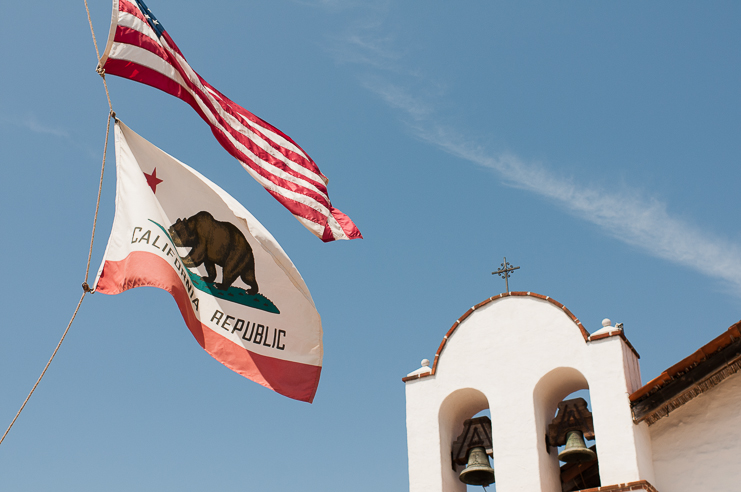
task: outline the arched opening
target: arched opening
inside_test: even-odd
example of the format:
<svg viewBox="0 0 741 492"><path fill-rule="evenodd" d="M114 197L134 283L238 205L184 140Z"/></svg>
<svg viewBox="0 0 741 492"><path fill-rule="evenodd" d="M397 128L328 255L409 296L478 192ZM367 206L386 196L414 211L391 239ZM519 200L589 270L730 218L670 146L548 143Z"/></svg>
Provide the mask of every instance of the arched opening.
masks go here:
<svg viewBox="0 0 741 492"><path fill-rule="evenodd" d="M559 409L552 422L554 427L558 427L559 422L575 430L577 434L567 433L567 443L559 446L553 451L557 453L560 464L560 479L562 492L571 492L600 487L599 465L591 415L591 403L588 390L581 390L566 396L559 405ZM578 413L586 421L579 423L573 421L579 419Z"/></svg>
<svg viewBox="0 0 741 492"><path fill-rule="evenodd" d="M464 492L468 490L482 491L480 487L467 486L458 477L465 467L453 462L453 445L465 430L464 424L468 419L490 416L488 399L481 391L471 388L464 388L455 391L448 395L440 406L439 415L439 420L443 490L447 492ZM496 490L494 483L487 487L487 491L491 492Z"/></svg>
<svg viewBox="0 0 741 492"><path fill-rule="evenodd" d="M488 408L479 412L472 416L473 420L479 417L485 417L491 419L491 413ZM466 492L482 492L481 486L475 485L466 485ZM496 483L492 483L484 488L485 492L496 492ZM488 463L493 467L492 460L491 458ZM460 471L460 469L457 470Z"/></svg>
<svg viewBox="0 0 741 492"><path fill-rule="evenodd" d="M551 371L541 378L535 387L533 396L536 415L536 434L539 438L538 447L539 467L543 492L569 492L599 486L599 475L598 460L589 456L597 456L591 421L589 390L588 382L581 372L571 367L561 367ZM561 458L570 462L560 461L559 456L568 438L572 438L568 446L569 452L561 454ZM585 438L586 448L582 448L579 438L581 432ZM591 448L595 455L584 449ZM577 435L571 435L575 430Z"/></svg>

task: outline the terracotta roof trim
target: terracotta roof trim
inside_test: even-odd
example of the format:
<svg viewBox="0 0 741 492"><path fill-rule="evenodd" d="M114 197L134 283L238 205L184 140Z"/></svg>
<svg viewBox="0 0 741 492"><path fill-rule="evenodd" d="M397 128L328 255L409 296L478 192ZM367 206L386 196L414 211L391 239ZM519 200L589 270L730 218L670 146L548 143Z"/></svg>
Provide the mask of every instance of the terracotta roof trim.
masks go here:
<svg viewBox="0 0 741 492"><path fill-rule="evenodd" d="M592 488L588 489L584 489L578 492L622 492L635 491L658 492L658 491L652 484L645 480L642 480L634 482Z"/></svg>
<svg viewBox="0 0 741 492"><path fill-rule="evenodd" d="M666 385L670 381L683 374L705 360L711 355L728 346L737 339L741 338L741 320L733 325L725 332L708 343L687 357L665 370L661 374L633 393L629 397L631 402L635 402L652 392L654 392Z"/></svg>
<svg viewBox="0 0 741 492"><path fill-rule="evenodd" d="M636 356L640 358L638 353L625 336L622 330L618 330L591 338L588 332L576 316L561 303L550 297L527 291L529 292L513 292L503 293L489 298L473 306L460 317L456 320L443 338L435 355L431 371L426 373L419 374L402 378L403 382L411 381L435 375L441 354L448 340L461 323L474 312L490 303L506 297L532 297L546 301L561 309L574 323L579 329L586 343L614 336L619 336L627 345Z"/></svg>
<svg viewBox="0 0 741 492"><path fill-rule="evenodd" d="M635 423L645 421L650 426L659 420L698 396L708 391L741 370L741 321L732 326L725 332L702 347L692 354L671 367L629 396Z"/></svg>
<svg viewBox="0 0 741 492"><path fill-rule="evenodd" d="M624 333L622 329L616 329L616 330L601 334L588 337L588 341L596 341L617 336L620 337L636 356L637 358L641 358L637 351L632 345L627 338Z"/></svg>

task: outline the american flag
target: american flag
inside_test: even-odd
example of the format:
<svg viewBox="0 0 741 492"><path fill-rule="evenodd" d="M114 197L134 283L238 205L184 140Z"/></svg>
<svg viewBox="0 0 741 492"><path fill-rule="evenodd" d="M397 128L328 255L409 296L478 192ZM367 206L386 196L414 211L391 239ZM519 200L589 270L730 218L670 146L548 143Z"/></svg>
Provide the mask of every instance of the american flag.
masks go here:
<svg viewBox="0 0 741 492"><path fill-rule="evenodd" d="M105 73L135 80L159 89L187 102L210 127L217 140L266 190L282 204L306 227L325 242L341 239L362 238L360 232L349 217L331 205L326 186L328 181L311 158L289 137L276 128L228 99L199 76L191 67L161 24L141 0L114 0L114 9L108 41L100 65Z"/></svg>

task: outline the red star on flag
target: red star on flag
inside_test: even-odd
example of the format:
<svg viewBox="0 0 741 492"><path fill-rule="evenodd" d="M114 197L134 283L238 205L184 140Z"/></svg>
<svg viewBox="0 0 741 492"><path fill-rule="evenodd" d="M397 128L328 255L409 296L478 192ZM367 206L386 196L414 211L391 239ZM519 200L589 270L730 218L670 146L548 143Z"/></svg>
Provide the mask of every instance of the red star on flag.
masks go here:
<svg viewBox="0 0 741 492"><path fill-rule="evenodd" d="M162 182L162 180L156 177L156 169L155 167L151 175L146 173L143 173L145 176L148 184L154 193L156 193L156 188L158 184Z"/></svg>

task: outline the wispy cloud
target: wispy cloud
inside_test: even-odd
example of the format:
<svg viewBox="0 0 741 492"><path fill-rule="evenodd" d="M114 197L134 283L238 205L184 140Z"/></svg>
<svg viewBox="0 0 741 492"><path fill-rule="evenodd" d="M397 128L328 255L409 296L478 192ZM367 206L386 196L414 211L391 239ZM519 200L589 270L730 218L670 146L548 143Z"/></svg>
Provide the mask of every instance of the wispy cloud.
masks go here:
<svg viewBox="0 0 741 492"><path fill-rule="evenodd" d="M416 137L453 155L495 172L506 185L533 193L556 204L569 213L600 227L604 233L618 240L641 249L649 254L693 269L703 274L724 281L735 294L741 294L741 246L669 213L666 204L643 192L626 188L607 190L597 186L580 183L539 163L527 162L514 154L488 149L469 136L438 123L435 100L439 99L440 91L425 77L426 88L420 90L420 76L409 69L409 64L393 46L393 36L383 32L383 10L379 9L373 21L351 26L343 36L333 39L340 45L330 50L339 63L355 63L372 70L371 74L364 73L360 84L397 111ZM439 97L425 97L429 92Z"/></svg>
<svg viewBox="0 0 741 492"><path fill-rule="evenodd" d="M9 121L17 126L25 128L33 132L43 134L47 134L65 138L70 138L69 134L66 130L41 123L33 114L27 114L26 116L15 121Z"/></svg>
<svg viewBox="0 0 741 492"><path fill-rule="evenodd" d="M400 110L407 116L411 117L415 123L424 122L431 117L434 111L431 105L421 97L412 95L408 89L393 84L378 76L368 76L363 78L361 84L367 89L376 94L389 105L394 108Z"/></svg>
<svg viewBox="0 0 741 492"><path fill-rule="evenodd" d="M0 117L0 122L31 131L31 132L43 135L49 135L67 140L71 144L86 153L90 158L95 158L97 154L89 148L77 142L69 132L63 128L47 124L42 122L32 113L28 113L23 117Z"/></svg>
<svg viewBox="0 0 741 492"><path fill-rule="evenodd" d="M635 190L623 189L609 191L597 186L583 185L564 177L537 163L529 163L510 153L491 153L469 142L454 131L438 126L418 126L414 129L418 137L452 154L498 173L507 185L534 193L555 203L572 214L598 226L608 235L627 244L637 247L656 257L671 261L724 281L737 294L741 294L741 247L737 244L713 234L670 214L665 203Z"/></svg>
<svg viewBox="0 0 741 492"><path fill-rule="evenodd" d="M404 53L398 49L397 37L385 30L385 25L388 8L387 2L362 4L362 15L350 20L343 31L327 35L328 42L325 46L337 63L348 63L385 71L406 72L407 70L401 63ZM347 2L337 2L349 7Z"/></svg>

